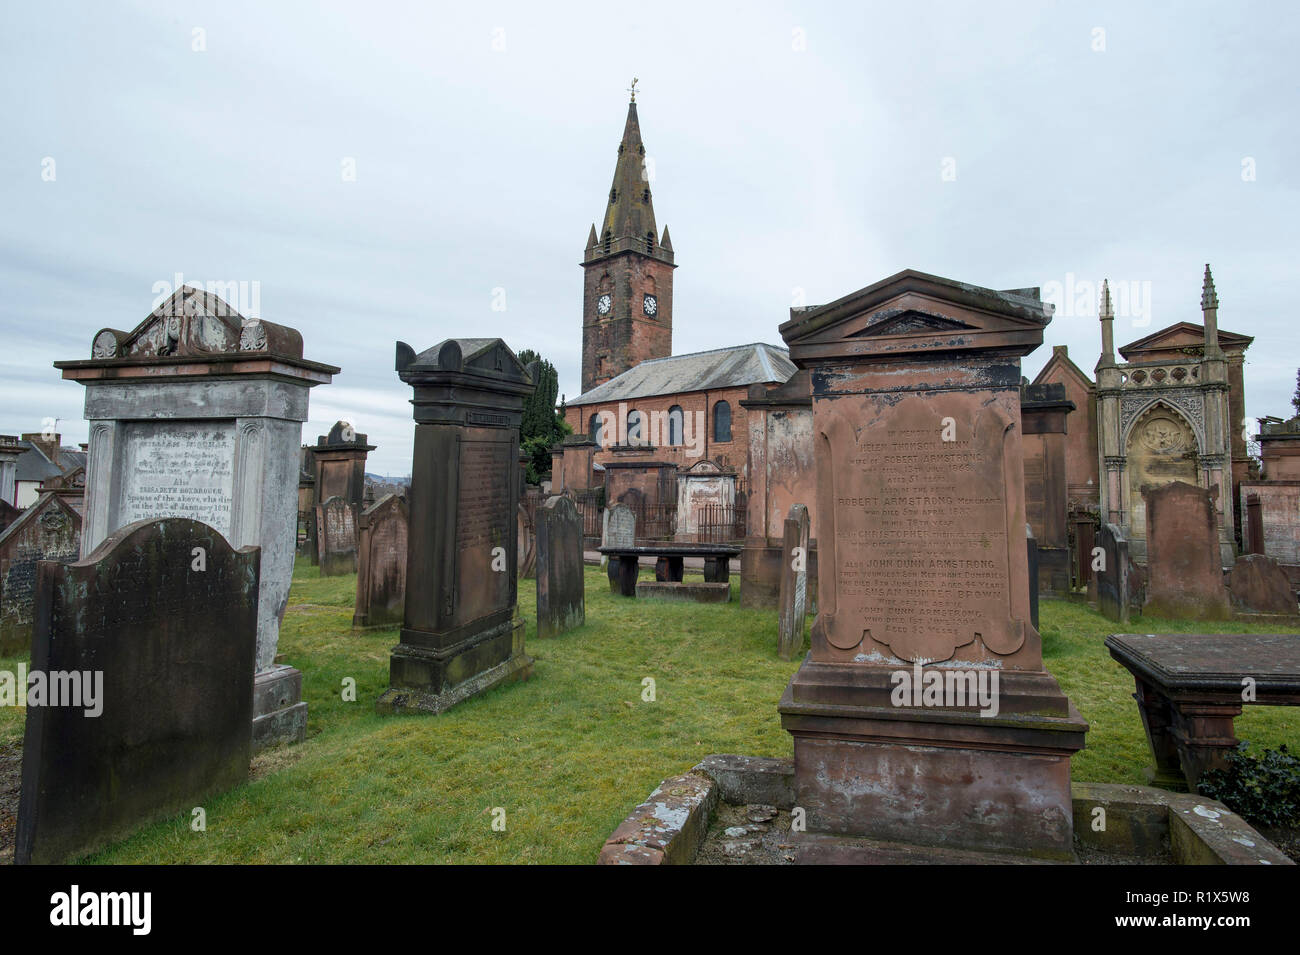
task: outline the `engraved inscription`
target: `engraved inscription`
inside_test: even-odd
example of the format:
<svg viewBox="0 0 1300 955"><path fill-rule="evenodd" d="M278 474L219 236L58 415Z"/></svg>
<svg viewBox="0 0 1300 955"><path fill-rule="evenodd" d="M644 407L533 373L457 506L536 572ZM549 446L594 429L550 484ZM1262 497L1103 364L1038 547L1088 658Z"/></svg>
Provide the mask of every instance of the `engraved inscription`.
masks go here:
<svg viewBox="0 0 1300 955"><path fill-rule="evenodd" d="M511 444L506 442L486 442L466 441L461 444L461 453L456 540L457 549L462 551L482 547L504 546L510 527L509 501L506 481L511 472Z"/></svg>
<svg viewBox="0 0 1300 955"><path fill-rule="evenodd" d="M205 422L176 421L166 422L131 423L125 429L126 456L119 526L140 520L171 516L189 518L207 523L227 537L230 533L230 516L233 493L233 468L235 441L234 421Z"/></svg>

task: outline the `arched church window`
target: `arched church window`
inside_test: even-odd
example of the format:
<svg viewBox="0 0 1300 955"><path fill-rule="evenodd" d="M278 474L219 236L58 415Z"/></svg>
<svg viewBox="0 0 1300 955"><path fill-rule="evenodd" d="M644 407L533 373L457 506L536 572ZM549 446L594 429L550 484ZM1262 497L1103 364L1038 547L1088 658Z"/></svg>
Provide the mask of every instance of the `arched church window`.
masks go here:
<svg viewBox="0 0 1300 955"><path fill-rule="evenodd" d="M628 412L626 430L628 445L638 444L642 442L642 413L638 410L634 409Z"/></svg>
<svg viewBox="0 0 1300 955"><path fill-rule="evenodd" d="M590 439L598 445L603 445L602 437L601 416L597 413L593 413L589 419L588 433Z"/></svg>
<svg viewBox="0 0 1300 955"><path fill-rule="evenodd" d="M731 412L729 403L724 400L715 403L713 410L713 441L718 442L728 442L732 439Z"/></svg>
<svg viewBox="0 0 1300 955"><path fill-rule="evenodd" d="M673 446L680 446L683 442L683 409L678 405L672 405L669 410L667 423L668 429L668 445Z"/></svg>
<svg viewBox="0 0 1300 955"><path fill-rule="evenodd" d="M654 250L655 238L653 230L646 233L646 248L647 252L653 252Z"/></svg>

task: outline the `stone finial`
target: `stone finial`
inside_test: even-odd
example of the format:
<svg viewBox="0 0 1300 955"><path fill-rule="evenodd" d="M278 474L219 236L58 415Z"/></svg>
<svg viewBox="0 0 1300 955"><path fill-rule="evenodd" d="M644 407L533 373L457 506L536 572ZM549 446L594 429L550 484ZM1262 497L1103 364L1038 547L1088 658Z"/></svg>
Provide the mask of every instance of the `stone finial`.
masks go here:
<svg viewBox="0 0 1300 955"><path fill-rule="evenodd" d="M1114 314L1111 297L1108 285L1108 280L1103 279L1103 284L1101 300L1100 317L1103 320L1113 320Z"/></svg>
<svg viewBox="0 0 1300 955"><path fill-rule="evenodd" d="M1219 304L1209 264L1207 263L1205 267L1201 305L1203 312L1212 309L1217 309Z"/></svg>

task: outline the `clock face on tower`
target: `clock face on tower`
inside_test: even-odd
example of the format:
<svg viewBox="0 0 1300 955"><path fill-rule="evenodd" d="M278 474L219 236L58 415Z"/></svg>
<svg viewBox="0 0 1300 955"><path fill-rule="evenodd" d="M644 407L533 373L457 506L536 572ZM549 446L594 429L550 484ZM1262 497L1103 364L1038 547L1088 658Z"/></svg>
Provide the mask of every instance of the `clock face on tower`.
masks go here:
<svg viewBox="0 0 1300 955"><path fill-rule="evenodd" d="M608 315L612 308L612 297L608 294L601 294L597 301L597 312L602 315Z"/></svg>
<svg viewBox="0 0 1300 955"><path fill-rule="evenodd" d="M653 295L648 294L644 296L643 304L643 308L645 315L653 317L657 312L657 298Z"/></svg>

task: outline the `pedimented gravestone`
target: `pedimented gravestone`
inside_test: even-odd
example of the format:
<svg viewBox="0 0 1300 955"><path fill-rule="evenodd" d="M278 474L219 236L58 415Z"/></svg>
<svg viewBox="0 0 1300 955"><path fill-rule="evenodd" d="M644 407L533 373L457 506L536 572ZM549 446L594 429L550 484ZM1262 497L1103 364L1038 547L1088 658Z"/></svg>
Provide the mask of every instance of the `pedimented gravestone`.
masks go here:
<svg viewBox="0 0 1300 955"><path fill-rule="evenodd" d="M307 705L300 700L301 672L275 661L280 625L287 604L294 563L302 421L307 420L309 389L330 381L339 368L303 359L302 336L293 329L258 319L246 320L219 296L186 286L174 293L130 333L106 327L94 335L91 360L55 362L65 378L86 386L85 412L90 434L83 516L82 555L88 555L113 531L139 519L186 517L211 525L236 547L258 546L260 553L254 748L304 739Z"/></svg>
<svg viewBox="0 0 1300 955"><path fill-rule="evenodd" d="M368 444L367 435L358 433L351 423L340 420L333 425L327 435L318 436L316 445L309 447L313 514L332 497L340 497L354 507L354 513L359 514L368 505L365 501L365 466L368 452L376 448ZM311 555L313 564L320 561L319 543L315 542ZM309 526L309 536L313 538L318 532L314 526Z"/></svg>
<svg viewBox="0 0 1300 955"><path fill-rule="evenodd" d="M43 560L65 563L77 560L80 555L82 517L62 495L47 491L0 534L0 656L25 654L31 645L38 563Z"/></svg>
<svg viewBox="0 0 1300 955"><path fill-rule="evenodd" d="M354 627L377 627L400 626L403 620L408 549L408 510L405 497L391 493L382 498L362 514L360 525L357 591L353 623Z"/></svg>
<svg viewBox="0 0 1300 955"><path fill-rule="evenodd" d="M335 495L317 507L317 525L320 573L322 577L345 575L357 572L358 535L355 506Z"/></svg>
<svg viewBox="0 0 1300 955"><path fill-rule="evenodd" d="M1230 619L1231 611L1223 577L1214 494L1200 487L1179 480L1159 487L1144 487L1141 494L1145 503L1148 595L1142 609L1144 616L1201 620Z"/></svg>
<svg viewBox="0 0 1300 955"><path fill-rule="evenodd" d="M15 860L19 863L69 862L157 818L189 810L209 796L244 783L248 775L259 582L257 548L234 550L216 530L193 520L174 518L129 524L108 537L84 560L71 565L40 564L39 608L33 642L32 675L45 674L47 691L75 689L76 694L34 705L29 691Z"/></svg>
<svg viewBox="0 0 1300 955"><path fill-rule="evenodd" d="M585 620L584 577L582 519L573 501L565 496L553 496L538 507L536 529L537 557L537 629L539 637L553 636L582 625Z"/></svg>
<svg viewBox="0 0 1300 955"><path fill-rule="evenodd" d="M803 645L808 589L808 558L810 534L810 525L807 507L802 504L793 504L785 522L779 595L778 639L778 655L783 660L790 660Z"/></svg>
<svg viewBox="0 0 1300 955"><path fill-rule="evenodd" d="M807 831L918 845L1070 858L1073 828L1068 758L1083 745L1087 725L1043 666L1040 635L1031 624L1019 407L1020 358L1040 344L1052 310L1032 292L999 292L907 270L825 306L795 310L781 330L797 367L810 369L817 484L819 614L812 628L810 653L792 679L779 705L783 726L794 736L796 804L806 810ZM975 700L955 693L940 706L917 694L896 696L899 674L919 680L958 678L973 692L982 685L997 702L997 719L984 719Z"/></svg>
<svg viewBox="0 0 1300 955"><path fill-rule="evenodd" d="M603 521L602 547L630 547L635 545L636 533L636 516L634 510L626 503L618 503L604 510ZM635 565L628 569L625 562L604 558L611 592L615 594L623 593L624 589L619 579L620 570L630 572L635 571ZM633 591L635 586L635 578L632 584Z"/></svg>
<svg viewBox="0 0 1300 955"><path fill-rule="evenodd" d="M400 643L390 654L390 687L377 702L379 712L438 712L499 684L529 677L533 661L524 653L524 625L517 608L517 517L519 505L519 429L525 397L534 390L531 376L501 339L449 339L417 356L407 343L397 343L396 366L399 377L414 389L415 442L410 493L410 539L404 621Z"/></svg>

